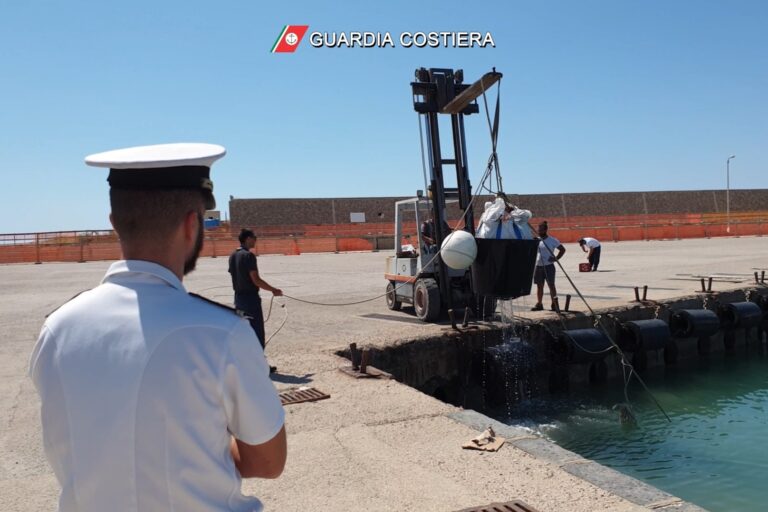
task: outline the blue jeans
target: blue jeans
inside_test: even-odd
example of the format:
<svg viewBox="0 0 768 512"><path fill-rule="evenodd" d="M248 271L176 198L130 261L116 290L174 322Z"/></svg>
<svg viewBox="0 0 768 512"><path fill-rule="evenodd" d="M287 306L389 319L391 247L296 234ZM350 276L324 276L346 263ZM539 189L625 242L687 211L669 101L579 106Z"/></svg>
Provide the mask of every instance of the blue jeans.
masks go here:
<svg viewBox="0 0 768 512"><path fill-rule="evenodd" d="M235 293L235 306L237 310L241 312L247 317L252 328L256 334L262 347L265 348L265 331L263 315L261 304L261 297L257 294L241 294Z"/></svg>

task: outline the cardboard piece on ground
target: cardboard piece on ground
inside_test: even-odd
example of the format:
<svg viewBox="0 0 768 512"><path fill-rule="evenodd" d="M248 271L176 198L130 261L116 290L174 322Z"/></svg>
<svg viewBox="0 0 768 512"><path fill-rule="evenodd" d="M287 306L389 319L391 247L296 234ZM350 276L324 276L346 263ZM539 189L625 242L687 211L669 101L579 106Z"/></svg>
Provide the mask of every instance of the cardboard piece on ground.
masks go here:
<svg viewBox="0 0 768 512"><path fill-rule="evenodd" d="M492 428L488 427L483 433L467 442L462 445L462 449L469 449L493 452L497 451L501 448L505 441L505 438L496 436Z"/></svg>

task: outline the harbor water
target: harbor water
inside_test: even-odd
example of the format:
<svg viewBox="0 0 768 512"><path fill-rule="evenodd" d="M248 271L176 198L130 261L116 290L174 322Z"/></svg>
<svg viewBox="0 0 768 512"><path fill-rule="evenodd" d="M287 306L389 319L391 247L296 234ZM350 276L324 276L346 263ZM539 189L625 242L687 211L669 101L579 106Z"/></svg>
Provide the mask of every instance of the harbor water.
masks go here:
<svg viewBox="0 0 768 512"><path fill-rule="evenodd" d="M712 511L763 511L768 503L768 453L764 447L768 423L768 358L757 349L748 354L745 349L734 355L715 354L669 368L660 367L644 374L642 378L671 421L667 419L640 384L633 378L626 390L637 424L620 420L620 410L626 401L623 381L611 381L547 399L525 399L497 413L497 417L511 424L522 424L535 430L564 448L617 470Z"/></svg>

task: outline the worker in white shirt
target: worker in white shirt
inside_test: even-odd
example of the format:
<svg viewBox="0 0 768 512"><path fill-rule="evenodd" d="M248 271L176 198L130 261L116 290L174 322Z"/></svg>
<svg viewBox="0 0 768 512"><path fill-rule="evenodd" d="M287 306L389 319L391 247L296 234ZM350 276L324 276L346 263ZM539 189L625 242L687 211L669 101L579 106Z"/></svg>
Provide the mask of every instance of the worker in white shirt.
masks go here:
<svg viewBox="0 0 768 512"><path fill-rule="evenodd" d="M282 473L286 459L285 415L260 344L249 323L232 309L186 292L181 279L194 268L203 243L203 215L214 206L209 166L226 153L223 147L209 144L166 144L105 152L86 158L87 164L109 168L111 221L119 237L124 259L112 264L99 286L72 299L47 318L30 360L30 375L40 396L45 454L61 487L58 508L59 512L194 510L261 511L259 499L241 494L241 478L276 478Z"/></svg>
<svg viewBox="0 0 768 512"><path fill-rule="evenodd" d="M539 311L543 310L543 303L544 283L546 282L550 292L551 302L551 310L559 312L559 306L555 281L556 271L555 262L561 259L566 252L565 248L558 239L548 235L548 225L547 221L542 221L538 227L538 232L540 239L536 264L534 272L534 282L537 286L537 301L531 311Z"/></svg>
<svg viewBox="0 0 768 512"><path fill-rule="evenodd" d="M600 260L601 248L601 244L597 239L589 237L583 237L578 242L583 251L588 254L587 257L591 271L597 271Z"/></svg>

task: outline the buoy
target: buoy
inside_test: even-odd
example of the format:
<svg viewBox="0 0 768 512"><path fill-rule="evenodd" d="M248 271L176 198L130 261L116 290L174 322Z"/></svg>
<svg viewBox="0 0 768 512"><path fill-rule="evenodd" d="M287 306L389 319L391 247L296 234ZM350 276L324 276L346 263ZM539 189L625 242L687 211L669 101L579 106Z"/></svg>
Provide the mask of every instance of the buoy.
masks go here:
<svg viewBox="0 0 768 512"><path fill-rule="evenodd" d="M440 254L444 262L448 267L459 270L467 269L474 261L477 255L477 245L473 236L469 233L461 230L451 232L442 243Z"/></svg>

